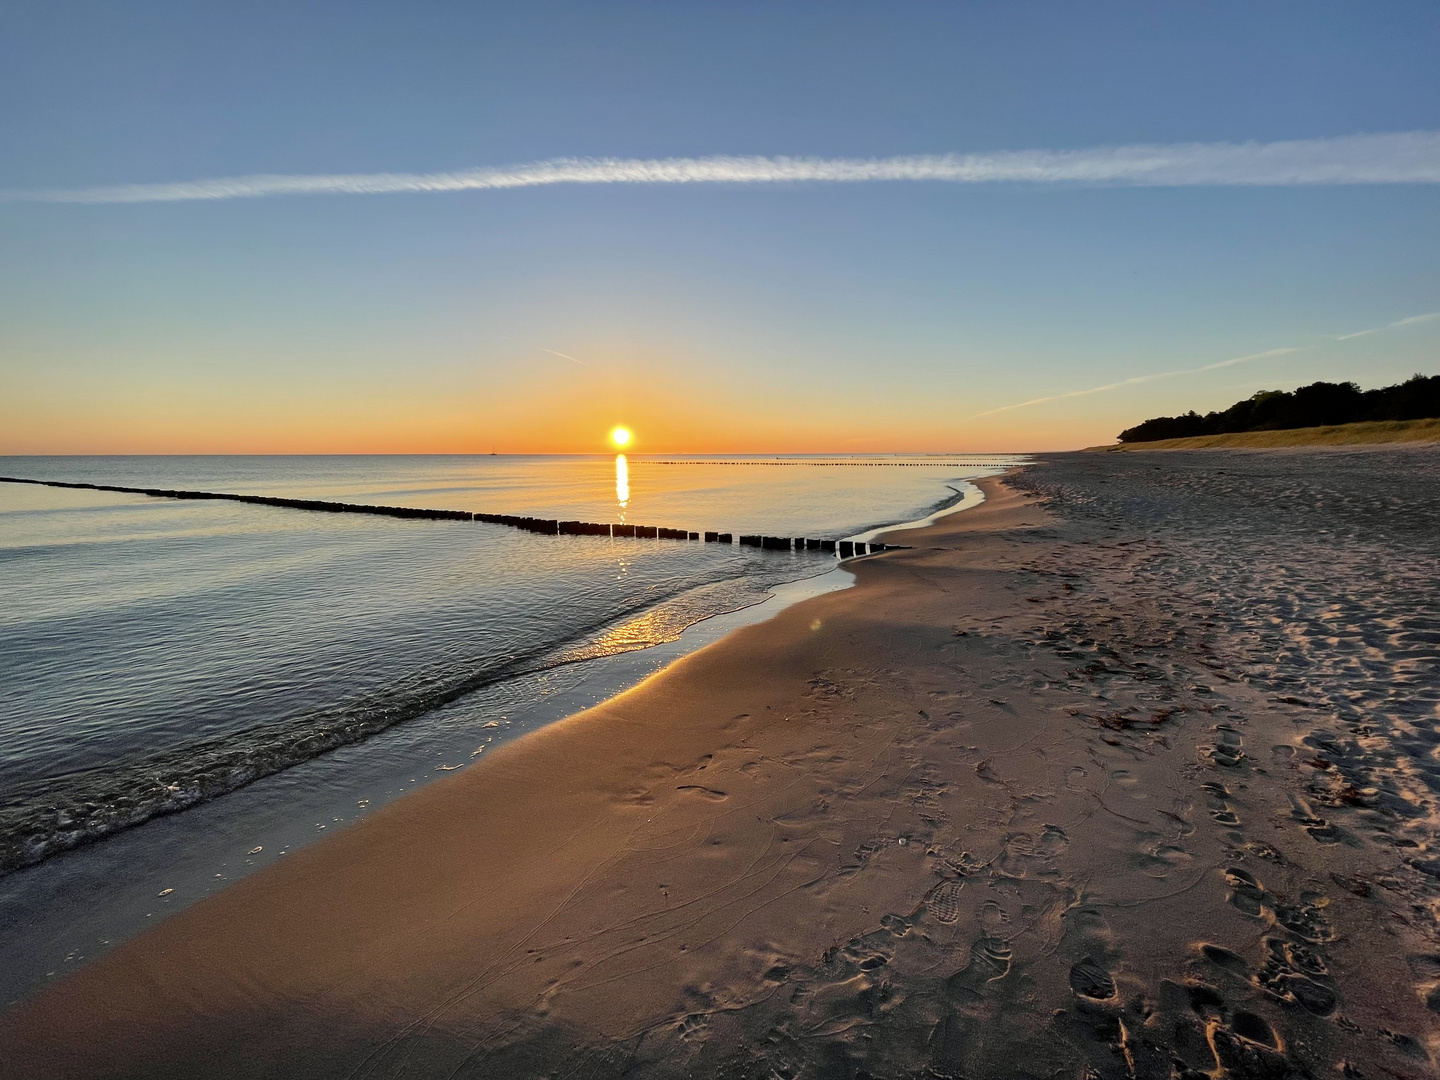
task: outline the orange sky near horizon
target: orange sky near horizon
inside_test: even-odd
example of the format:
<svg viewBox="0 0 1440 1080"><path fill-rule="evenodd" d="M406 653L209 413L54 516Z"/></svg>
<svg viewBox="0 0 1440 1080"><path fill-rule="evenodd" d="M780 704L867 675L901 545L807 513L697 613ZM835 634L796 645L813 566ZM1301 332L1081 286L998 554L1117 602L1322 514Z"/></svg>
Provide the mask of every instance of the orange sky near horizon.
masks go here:
<svg viewBox="0 0 1440 1080"><path fill-rule="evenodd" d="M1046 373L1019 375L1010 361L956 363L948 369L900 357L873 363L793 363L682 343L593 344L573 357L533 349L487 354L420 354L383 342L370 357L313 356L304 349L251 351L241 344L206 353L178 347L119 363L102 351L0 370L0 455L159 454L610 453L609 431L618 423L633 429L635 454L1041 452L1108 444L1124 428L1156 415L1224 407L1261 389L1292 388L1318 378L1363 378L1367 350L1416 363L1440 318L1406 332L1269 353L1230 368L1171 372L1131 380L1052 363ZM1196 366L1208 356L1196 351L1171 363ZM1134 371L1140 358L1121 358Z"/></svg>
<svg viewBox="0 0 1440 1080"><path fill-rule="evenodd" d="M564 386L468 388L447 394L420 384L377 393L364 388L330 392L320 387L282 387L261 394L250 385L113 388L105 393L5 395L0 404L0 455L65 454L215 454L600 453L614 451L608 433L619 423L635 433L627 452L693 454L919 452L1008 452L1067 449L1111 441L1119 427L1093 415L1060 417L1040 411L967 420L934 401L916 402L913 410L880 394L832 393L815 402L787 400L789 395L740 402L742 394L715 382L692 386L646 377L607 387L585 378Z"/></svg>
<svg viewBox="0 0 1440 1080"><path fill-rule="evenodd" d="M555 454L615 452L608 431L619 422L634 430L634 440L625 452L636 454L1015 452L1072 449L1114 440L1089 438L1088 422L1034 429L919 430L888 437L878 432L868 438L837 438L817 423L742 422L714 417L707 423L634 409L611 413L602 411L532 426L514 420L474 419L448 411L419 416L369 415L333 416L318 424L302 410L240 422L218 423L202 415L177 424L160 413L84 418L69 431L41 423L6 422L0 455L227 454Z"/></svg>
<svg viewBox="0 0 1440 1080"><path fill-rule="evenodd" d="M615 424L634 428L633 453L1031 452L1101 446L1146 418L1225 408L1258 391L1353 379L1368 389L1435 372L1440 349L1440 82L1433 56L1440 6L1411 3L1380 18L1356 3L1299 20L1274 6L1053 5L1039 22L1026 4L565 5L341 5L92 5L33 4L0 35L7 122L0 190L0 454L608 453Z"/></svg>

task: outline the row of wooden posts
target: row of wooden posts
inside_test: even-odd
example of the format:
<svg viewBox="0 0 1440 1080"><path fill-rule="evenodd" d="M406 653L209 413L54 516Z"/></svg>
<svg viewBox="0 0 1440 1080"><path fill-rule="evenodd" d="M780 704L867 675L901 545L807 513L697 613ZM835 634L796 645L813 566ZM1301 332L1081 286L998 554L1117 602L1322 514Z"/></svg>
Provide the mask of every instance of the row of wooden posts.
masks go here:
<svg viewBox="0 0 1440 1080"><path fill-rule="evenodd" d="M779 551L814 551L838 554L844 558L887 550L896 546L874 543L800 537L782 537L754 534L742 534L737 537L729 532L698 532L662 527L615 523L597 523L474 513L473 520L512 526L541 534L576 535L669 539L740 545Z"/></svg>
<svg viewBox="0 0 1440 1080"><path fill-rule="evenodd" d="M107 491L183 500L220 500L329 513L357 513L411 519L474 521L507 526L543 535L586 535L643 539L647 538L732 544L738 541L732 533L698 532L663 527L616 523L597 523L472 512L336 502L253 495L152 488L0 477L0 481L63 488ZM843 559L892 549L896 546L855 541L758 535L738 535L739 545L774 551L811 551L836 554Z"/></svg>

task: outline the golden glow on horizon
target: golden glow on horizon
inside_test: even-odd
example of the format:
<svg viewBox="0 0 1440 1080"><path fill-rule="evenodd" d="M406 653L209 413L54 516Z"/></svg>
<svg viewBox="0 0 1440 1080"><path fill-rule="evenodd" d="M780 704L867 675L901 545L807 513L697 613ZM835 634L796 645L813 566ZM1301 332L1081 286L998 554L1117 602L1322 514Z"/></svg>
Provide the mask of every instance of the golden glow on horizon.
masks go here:
<svg viewBox="0 0 1440 1080"><path fill-rule="evenodd" d="M902 384L807 386L804 398L788 392L756 397L750 384L703 363L685 369L621 357L612 371L578 369L561 383L525 377L460 384L447 376L418 374L403 382L377 379L318 383L289 369L266 371L264 385L251 385L249 372L218 374L198 369L140 382L76 375L59 390L44 383L38 366L0 373L0 454L489 454L614 454L638 452L642 437L647 454L759 454L893 452L1005 452L1061 450L1108 443L1121 428L1166 411L1148 383L1122 388L1112 395L1064 400L978 419L966 419L965 409L978 411L1017 400L1012 387L958 402L943 392L912 393ZM623 450L609 440L617 425L631 433Z"/></svg>
<svg viewBox="0 0 1440 1080"><path fill-rule="evenodd" d="M624 512L630 498L630 494L627 458L622 454L618 454L615 459L616 479L616 497L620 508L622 524L624 520Z"/></svg>
<svg viewBox="0 0 1440 1080"><path fill-rule="evenodd" d="M618 449L622 449L628 446L632 440L633 436L632 432L626 427L621 425L613 428L609 434L609 437L613 445Z"/></svg>

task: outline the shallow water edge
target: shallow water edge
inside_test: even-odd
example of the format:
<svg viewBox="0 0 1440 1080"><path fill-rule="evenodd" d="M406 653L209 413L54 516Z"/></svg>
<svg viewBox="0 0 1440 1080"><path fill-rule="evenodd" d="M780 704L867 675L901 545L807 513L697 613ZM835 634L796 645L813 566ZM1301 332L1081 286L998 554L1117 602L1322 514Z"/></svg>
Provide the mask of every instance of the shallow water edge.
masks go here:
<svg viewBox="0 0 1440 1080"><path fill-rule="evenodd" d="M138 933L295 850L325 837L406 793L481 759L485 751L630 690L674 662L742 627L769 619L794 603L851 586L854 580L843 565L732 600L733 608L672 623L631 648L584 655L583 643L572 646L579 654L496 681L352 745L346 745L251 782L222 796L0 877L0 1008L12 1005ZM898 528L915 527L983 502L979 489L962 480L962 490L916 522L884 525L850 538L862 541ZM635 620L628 619L596 636L623 630Z"/></svg>

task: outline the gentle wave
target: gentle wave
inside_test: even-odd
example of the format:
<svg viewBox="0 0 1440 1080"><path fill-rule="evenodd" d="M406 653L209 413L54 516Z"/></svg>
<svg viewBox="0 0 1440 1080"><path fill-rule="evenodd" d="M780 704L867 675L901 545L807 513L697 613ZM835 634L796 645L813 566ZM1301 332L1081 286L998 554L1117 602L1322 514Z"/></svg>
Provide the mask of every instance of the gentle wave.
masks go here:
<svg viewBox="0 0 1440 1080"><path fill-rule="evenodd" d="M0 757L0 874L210 800L428 713L488 686L554 668L674 641L690 624L761 601L772 586L834 566L831 555L788 549L783 556L737 545L609 543L563 536L543 541L505 531L272 512L235 504L403 504L409 491L440 505L478 502L570 520L605 520L604 514L686 522L691 532L728 520L748 532L843 536L867 520L910 520L958 501L954 461L909 469L722 469L650 468L638 460L623 497L617 487L618 463L610 460L428 459L59 459L22 465L56 477L60 486L121 491L268 490L286 494L212 500L96 501L88 491L56 492L50 484L15 484L0 515L0 558L19 587L0 625L4 752Z"/></svg>
<svg viewBox="0 0 1440 1080"><path fill-rule="evenodd" d="M423 672L339 707L317 711L128 761L9 786L0 802L0 875L34 864L54 855L227 794L255 781L344 746L351 745L497 682L578 662L646 648L676 639L694 623L765 600L769 584L743 578L698 586L652 604L632 608L621 621L590 628L556 648L552 646L466 672ZM833 564L827 559L815 561L816 573Z"/></svg>

